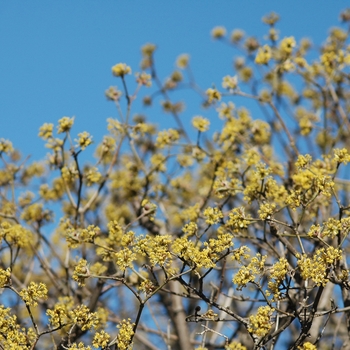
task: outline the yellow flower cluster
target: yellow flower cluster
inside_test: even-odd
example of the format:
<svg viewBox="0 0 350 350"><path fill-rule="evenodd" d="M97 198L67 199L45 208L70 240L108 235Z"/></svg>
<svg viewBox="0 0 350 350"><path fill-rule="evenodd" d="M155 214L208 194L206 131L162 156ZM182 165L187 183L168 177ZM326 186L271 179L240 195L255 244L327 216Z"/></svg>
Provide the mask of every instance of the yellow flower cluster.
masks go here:
<svg viewBox="0 0 350 350"><path fill-rule="evenodd" d="M11 282L11 268L7 268L6 270L2 269L0 269L0 288L2 288L6 285L10 284Z"/></svg>
<svg viewBox="0 0 350 350"><path fill-rule="evenodd" d="M246 347L239 342L235 341L231 342L230 344L226 345L225 346L225 350L247 350L247 347Z"/></svg>
<svg viewBox="0 0 350 350"><path fill-rule="evenodd" d="M264 220L269 219L271 219L276 209L276 205L274 203L270 204L271 203L260 204L260 208L258 211L260 219Z"/></svg>
<svg viewBox="0 0 350 350"><path fill-rule="evenodd" d="M133 267L133 261L136 260L136 255L133 251L126 247L122 249L114 254L114 258L116 263L120 269L121 271L125 271L127 267Z"/></svg>
<svg viewBox="0 0 350 350"><path fill-rule="evenodd" d="M69 132L72 127L74 123L74 117L71 118L67 117L62 117L58 122L58 129L57 133L60 134L60 133ZM46 126L46 131L48 127L49 126ZM47 131L45 135L46 137L47 133ZM41 128L40 131L42 131Z"/></svg>
<svg viewBox="0 0 350 350"><path fill-rule="evenodd" d="M107 100L118 102L121 96L122 96L122 92L115 87L114 86L110 86L105 92L105 97L106 95Z"/></svg>
<svg viewBox="0 0 350 350"><path fill-rule="evenodd" d="M179 132L173 129L167 129L169 130L160 131L158 134L156 141L156 146L160 148L163 148L172 144L178 140L179 138Z"/></svg>
<svg viewBox="0 0 350 350"><path fill-rule="evenodd" d="M159 153L152 155L152 156L150 160L154 170L161 172L165 172L166 170L166 157L163 155Z"/></svg>
<svg viewBox="0 0 350 350"><path fill-rule="evenodd" d="M99 234L100 232L100 228L96 226L92 225L90 225L86 228L79 228L75 229L71 224L70 222L65 222L62 227L63 231L63 233L69 246L69 247L74 248L78 247L81 243L85 242L86 243L92 243Z"/></svg>
<svg viewBox="0 0 350 350"><path fill-rule="evenodd" d="M0 239L6 239L6 241L10 244L12 244L19 247L24 247L29 246L29 243L33 241L33 237L32 232L26 229L22 226L19 224L11 224L8 222L2 222L0 225Z"/></svg>
<svg viewBox="0 0 350 350"><path fill-rule="evenodd" d="M231 40L233 43L237 43L242 40L245 34L243 30L239 29L236 29L231 32Z"/></svg>
<svg viewBox="0 0 350 350"><path fill-rule="evenodd" d="M153 293L156 289L156 287L154 283L151 280L147 279L145 280L143 280L138 287L138 291L139 290L143 292L147 295L149 295Z"/></svg>
<svg viewBox="0 0 350 350"><path fill-rule="evenodd" d="M1 153L5 153L9 154L12 153L14 149L13 148L12 143L8 140L6 140L2 138L0 140L0 155Z"/></svg>
<svg viewBox="0 0 350 350"><path fill-rule="evenodd" d="M102 178L102 174L99 172L97 167L92 167L91 169L90 167L85 175L87 182L87 186L91 186L92 185L100 182Z"/></svg>
<svg viewBox="0 0 350 350"><path fill-rule="evenodd" d="M304 169L309 167L312 161L312 157L308 154L304 155L299 155L297 161L295 162L295 166L299 169Z"/></svg>
<svg viewBox="0 0 350 350"><path fill-rule="evenodd" d="M176 61L176 64L178 68L183 69L184 69L188 66L189 60L190 58L188 54L183 54L179 56L178 57Z"/></svg>
<svg viewBox="0 0 350 350"><path fill-rule="evenodd" d="M273 293L275 300L276 298L277 300L280 295L279 287L285 278L288 272L289 265L287 259L283 257L278 260L272 267L270 273L268 285L269 290Z"/></svg>
<svg viewBox="0 0 350 350"><path fill-rule="evenodd" d="M209 129L210 121L207 119L201 116L195 116L192 120L192 124L198 131L203 132L208 131Z"/></svg>
<svg viewBox="0 0 350 350"><path fill-rule="evenodd" d="M93 312L90 312L89 308L85 305L80 305L71 311L70 310L69 316L74 324L78 325L83 331L88 330L92 328L96 328L98 325L98 320L97 313Z"/></svg>
<svg viewBox="0 0 350 350"><path fill-rule="evenodd" d="M21 217L24 220L29 223L37 222L39 223L50 222L52 218L52 214L48 209L44 210L43 208L43 204L39 203L33 203L33 204L26 206L22 212Z"/></svg>
<svg viewBox="0 0 350 350"><path fill-rule="evenodd" d="M196 234L198 231L198 227L196 223L195 222L191 222L187 224L182 228L182 230L186 235L191 236L196 235Z"/></svg>
<svg viewBox="0 0 350 350"><path fill-rule="evenodd" d="M218 26L213 28L211 33L213 38L215 39L219 39L223 38L226 34L226 32L227 32L225 28L221 26Z"/></svg>
<svg viewBox="0 0 350 350"><path fill-rule="evenodd" d="M19 349L28 350L33 348L36 339L36 335L32 328L28 328L27 331L18 324L17 317L16 315L11 315L11 308L6 308L2 305L0 305L0 330L0 343L3 349L8 349L12 350Z"/></svg>
<svg viewBox="0 0 350 350"><path fill-rule="evenodd" d="M237 88L238 83L238 79L237 76L228 76L228 75L224 77L222 83L222 87L226 89L233 89Z"/></svg>
<svg viewBox="0 0 350 350"><path fill-rule="evenodd" d="M292 53L293 49L296 45L295 38L293 37L285 37L280 43L280 49L282 53L286 56L290 56Z"/></svg>
<svg viewBox="0 0 350 350"><path fill-rule="evenodd" d="M269 306L263 306L259 307L256 315L253 315L249 317L249 324L248 331L260 337L262 337L266 335L270 330L272 326L271 317L274 311L274 309Z"/></svg>
<svg viewBox="0 0 350 350"><path fill-rule="evenodd" d="M124 63L118 63L112 67L112 74L117 77L122 77L127 74L131 74L131 68Z"/></svg>
<svg viewBox="0 0 350 350"><path fill-rule="evenodd" d="M92 343L92 344L95 348L99 348L101 347L102 349L107 348L108 345L110 340L110 335L106 332L103 329L101 332L97 332L94 336Z"/></svg>
<svg viewBox="0 0 350 350"><path fill-rule="evenodd" d="M181 238L176 238L173 242L171 246L174 253L178 255L181 259L185 260L189 265L194 267L197 269L204 267L205 268L211 268L216 266L215 259L218 256L208 247L201 249L200 247L200 243L197 244L185 237L179 237Z"/></svg>
<svg viewBox="0 0 350 350"><path fill-rule="evenodd" d="M117 327L119 328L119 332L117 338L117 343L118 349L123 350L131 350L132 348L132 340L134 333L134 329L133 331L134 324L130 322L130 319L126 320L124 319Z"/></svg>
<svg viewBox="0 0 350 350"><path fill-rule="evenodd" d="M207 100L208 98L208 103L211 103L222 100L221 99L221 93L216 89L210 88L206 90Z"/></svg>
<svg viewBox="0 0 350 350"><path fill-rule="evenodd" d="M252 223L252 220L250 215L246 215L245 210L243 207L239 207L231 210L229 214L229 218L226 223L227 226L233 229L234 232L239 232L243 230L248 228L248 225Z"/></svg>
<svg viewBox="0 0 350 350"><path fill-rule="evenodd" d="M164 266L171 258L171 254L169 250L170 245L172 242L171 235L166 235L151 237L147 235L147 237L139 236L135 245L135 252L139 253L144 256L148 256L151 266L159 265L160 266Z"/></svg>
<svg viewBox="0 0 350 350"><path fill-rule="evenodd" d="M144 72L140 73L136 73L136 80L138 84L143 85L147 87L150 87L152 84L151 77L152 76Z"/></svg>
<svg viewBox="0 0 350 350"><path fill-rule="evenodd" d="M305 342L302 346L298 346L298 350L317 350L317 347L310 342Z"/></svg>
<svg viewBox="0 0 350 350"><path fill-rule="evenodd" d="M219 222L223 217L221 210L216 207L215 208L209 207L204 210L203 214L206 220L205 220L207 224L212 225L213 225Z"/></svg>
<svg viewBox="0 0 350 350"><path fill-rule="evenodd" d="M78 134L79 138L75 140L77 142L77 146L81 148L83 150L88 146L92 144L92 137L88 132L84 131L84 132Z"/></svg>
<svg viewBox="0 0 350 350"><path fill-rule="evenodd" d="M350 155L347 149L346 148L340 149L337 148L333 150L334 154L334 158L337 163L341 163L346 164L349 162L350 162Z"/></svg>
<svg viewBox="0 0 350 350"><path fill-rule="evenodd" d="M264 64L264 65L268 64L268 63L272 57L272 53L271 48L267 45L262 46L264 47L259 48L257 54L255 58L255 63L260 64Z"/></svg>
<svg viewBox="0 0 350 350"><path fill-rule="evenodd" d="M233 118L233 111L235 110L235 106L233 102L232 103L231 101L226 104L227 103L221 103L221 104L217 109L218 114L219 112L219 116L222 120L223 119Z"/></svg>
<svg viewBox="0 0 350 350"><path fill-rule="evenodd" d="M342 251L331 246L330 247L318 249L315 253L312 258L307 257L307 255L303 255L298 257L298 268L300 269L301 275L305 280L310 279L317 285L326 285L328 281L327 275L328 273L328 268L336 262L342 259Z"/></svg>
<svg viewBox="0 0 350 350"><path fill-rule="evenodd" d="M30 282L29 286L28 287L21 290L19 294L23 301L29 306L37 306L38 304L38 300L43 299L41 300L46 300L48 296L48 291L47 287L44 283L40 283Z"/></svg>
<svg viewBox="0 0 350 350"><path fill-rule="evenodd" d="M54 124L50 123L45 123L40 127L38 136L42 138L43 140L47 140L53 137L53 134Z"/></svg>
<svg viewBox="0 0 350 350"><path fill-rule="evenodd" d="M263 256L262 257L260 253L257 253L255 257L252 258L250 263L246 266L242 266L239 270L234 276L232 282L237 285L237 289L240 290L244 287L250 282L253 282L258 275L261 275L264 270L265 266L265 263L267 256Z"/></svg>
<svg viewBox="0 0 350 350"><path fill-rule="evenodd" d="M90 275L90 274L87 261L84 259L80 259L74 270L74 272L72 277L77 283L78 281L79 286L83 286L85 285L85 281Z"/></svg>

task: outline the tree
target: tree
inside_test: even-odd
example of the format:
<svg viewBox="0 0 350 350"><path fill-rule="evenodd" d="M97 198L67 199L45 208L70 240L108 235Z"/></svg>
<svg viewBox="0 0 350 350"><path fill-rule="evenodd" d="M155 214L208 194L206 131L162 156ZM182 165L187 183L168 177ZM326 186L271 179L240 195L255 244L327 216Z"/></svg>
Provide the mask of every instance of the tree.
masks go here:
<svg viewBox="0 0 350 350"><path fill-rule="evenodd" d="M350 52L349 39L350 9L340 15L347 29L333 28L320 50L313 50L310 40L303 39L297 44L294 37L279 38L277 29L278 15L273 13L263 18L268 30L265 44L235 29L229 39L223 26L214 28L211 36L244 53L234 63L236 74L224 76L221 87L200 88L192 75L188 54L177 58L177 68L163 83L157 73L155 61L156 45L148 44L142 47L141 73L136 74L135 90L132 94L131 68L124 62L111 67L119 87L109 87L105 96L116 105L118 119L108 119L108 133L96 147L94 162L88 152L92 145L92 136L84 130L74 139L74 118L64 117L58 121L56 132L53 123L40 126L39 136L47 142L50 153L45 161L28 163L7 139L0 142L1 169L0 174L0 229L1 245L0 286L3 290L0 311L0 349L7 349L138 349L301 349L350 348L350 291L348 262L350 222L349 148L350 144ZM135 114L135 98L141 96L149 108L160 102L164 113L174 118L174 128L159 129L145 115ZM199 96L206 114L217 115L210 120L200 115L194 116L190 129L181 116L185 105L173 98L179 96L185 97L192 91ZM254 102L259 109L261 119L254 118L245 106Z"/></svg>

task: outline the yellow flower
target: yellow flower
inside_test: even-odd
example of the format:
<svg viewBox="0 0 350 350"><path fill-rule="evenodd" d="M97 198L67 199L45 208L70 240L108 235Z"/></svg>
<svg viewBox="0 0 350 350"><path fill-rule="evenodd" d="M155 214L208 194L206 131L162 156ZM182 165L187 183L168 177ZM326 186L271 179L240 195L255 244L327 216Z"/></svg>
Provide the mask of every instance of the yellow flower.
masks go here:
<svg viewBox="0 0 350 350"><path fill-rule="evenodd" d="M223 38L226 34L226 30L225 28L221 26L216 26L218 27L213 28L211 32L211 34L214 39L219 39Z"/></svg>
<svg viewBox="0 0 350 350"><path fill-rule="evenodd" d="M6 285L10 283L11 275L11 269L9 268L5 269L7 270L0 269L0 288L2 288Z"/></svg>
<svg viewBox="0 0 350 350"><path fill-rule="evenodd" d="M87 181L87 185L90 186L96 183L99 183L102 178L102 176L100 172L99 173L98 168L94 167L89 169L85 176L86 176Z"/></svg>
<svg viewBox="0 0 350 350"><path fill-rule="evenodd" d="M207 220L205 220L207 224L212 225L218 223L223 217L222 211L217 208L218 207L212 208L213 207L209 207L205 209L203 214L206 219Z"/></svg>
<svg viewBox="0 0 350 350"><path fill-rule="evenodd" d="M228 75L223 78L222 87L226 89L232 89L232 90L236 88L238 84L238 81L237 76L230 76Z"/></svg>
<svg viewBox="0 0 350 350"><path fill-rule="evenodd" d="M38 136L45 140L49 139L50 138L53 136L53 131L54 125L51 123L45 123L40 127Z"/></svg>
<svg viewBox="0 0 350 350"><path fill-rule="evenodd" d="M114 101L118 101L122 95L122 92L115 87L111 86L105 91L105 95L108 100Z"/></svg>
<svg viewBox="0 0 350 350"><path fill-rule="evenodd" d="M210 88L206 90L206 94L208 99L209 104L210 103L218 101L222 100L221 99L221 93L216 89Z"/></svg>
<svg viewBox="0 0 350 350"><path fill-rule="evenodd" d="M262 20L264 23L272 26L273 25L279 20L279 15L274 12L272 12L266 16L263 17Z"/></svg>
<svg viewBox="0 0 350 350"><path fill-rule="evenodd" d="M243 31L239 29L236 29L232 31L231 36L231 40L233 43L237 43L244 37L244 33Z"/></svg>
<svg viewBox="0 0 350 350"><path fill-rule="evenodd" d="M176 61L176 64L178 68L183 69L185 69L188 65L188 64L190 57L188 54L183 54L179 56L178 57Z"/></svg>
<svg viewBox="0 0 350 350"><path fill-rule="evenodd" d="M36 302L40 299L47 299L48 290L45 284L44 283L40 283L30 282L28 288L25 288L19 293L23 301L29 306L37 306L38 302Z"/></svg>
<svg viewBox="0 0 350 350"><path fill-rule="evenodd" d="M156 49L156 45L155 45L151 43L148 43L143 46L142 47L141 49L142 55L147 56L151 56Z"/></svg>
<svg viewBox="0 0 350 350"><path fill-rule="evenodd" d="M346 164L349 162L350 162L350 155L347 149L346 148L340 149L337 148L333 150L334 154L334 158L336 162Z"/></svg>
<svg viewBox="0 0 350 350"><path fill-rule="evenodd" d="M131 323L129 318L128 320L123 319L123 321L116 327L119 328L119 332L117 338L117 343L118 349L123 350L127 350L132 349L132 340L134 333L133 326L134 328L134 323Z"/></svg>
<svg viewBox="0 0 350 350"><path fill-rule="evenodd" d="M75 267L74 271L73 276L72 276L75 281L78 282L79 286L84 286L85 284L85 279L89 277L91 275L90 274L87 261L84 259L80 259L78 263Z"/></svg>
<svg viewBox="0 0 350 350"><path fill-rule="evenodd" d="M195 116L192 120L192 124L197 130L201 132L205 132L205 131L209 130L210 121L207 119L201 116Z"/></svg>
<svg viewBox="0 0 350 350"><path fill-rule="evenodd" d="M131 74L131 68L124 63L118 63L112 67L112 74L117 77L122 77L127 74Z"/></svg>
<svg viewBox="0 0 350 350"><path fill-rule="evenodd" d="M272 315L274 311L274 309L269 306L262 306L258 308L258 310L257 314L249 317L249 324L248 331L260 337L266 335L270 330L272 326L272 324L270 320Z"/></svg>
<svg viewBox="0 0 350 350"><path fill-rule="evenodd" d="M268 63L272 57L272 53L271 48L267 45L262 46L264 47L260 47L258 51L255 59L255 63L260 64L268 64Z"/></svg>
<svg viewBox="0 0 350 350"><path fill-rule="evenodd" d="M152 76L144 72L140 73L136 73L136 82L141 85L143 85L147 87L150 87L152 84L151 77Z"/></svg>
<svg viewBox="0 0 350 350"><path fill-rule="evenodd" d="M72 127L74 123L74 117L71 118L67 117L63 117L58 121L59 125L58 124L58 129L57 133L60 134L58 133L68 132Z"/></svg>
<svg viewBox="0 0 350 350"><path fill-rule="evenodd" d="M107 348L108 344L110 340L110 335L103 330L100 332L96 333L93 339L92 345L96 348Z"/></svg>
<svg viewBox="0 0 350 350"><path fill-rule="evenodd" d="M83 150L92 143L92 137L88 132L84 131L84 132L78 134L79 138L78 140L75 140L82 150Z"/></svg>
<svg viewBox="0 0 350 350"><path fill-rule="evenodd" d="M280 49L285 55L289 55L292 53L293 49L296 45L296 41L295 41L294 37L285 37L280 43Z"/></svg>
<svg viewBox="0 0 350 350"><path fill-rule="evenodd" d="M311 343L309 342L305 342L302 346L298 346L298 350L317 350L317 347Z"/></svg>

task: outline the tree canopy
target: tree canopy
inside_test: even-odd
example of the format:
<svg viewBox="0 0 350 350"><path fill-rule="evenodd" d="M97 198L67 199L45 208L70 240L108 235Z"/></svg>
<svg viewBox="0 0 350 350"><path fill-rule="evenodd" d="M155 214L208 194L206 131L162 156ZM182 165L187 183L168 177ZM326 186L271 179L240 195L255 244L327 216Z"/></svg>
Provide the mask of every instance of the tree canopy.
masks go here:
<svg viewBox="0 0 350 350"><path fill-rule="evenodd" d="M132 77L133 68L126 63L117 63L111 69L115 85L106 89L106 98L116 106L116 118L108 118L106 136L96 142L88 131L75 132L74 117L63 116L56 124L46 123L38 131L50 152L44 160L32 162L6 139L0 139L0 285L2 289L0 309L0 349L166 349L170 350L319 349L350 349L350 285L349 281L350 183L349 177L350 147L350 9L340 14L341 26L332 28L323 43L314 44L309 40L282 36L278 29L279 17L275 12L265 16L266 36L262 43L237 28L229 35L224 27L215 27L210 35L219 43L230 45L235 55L233 71L222 78L222 86L201 87L196 83L189 54L180 54L176 61L177 68L164 78L157 75L157 45L149 43L142 47L141 70ZM194 93L201 102L196 115L188 122L185 108ZM172 127L163 127L161 118L151 119L159 105L166 125L173 123ZM136 98L143 101L142 112L135 103Z"/></svg>

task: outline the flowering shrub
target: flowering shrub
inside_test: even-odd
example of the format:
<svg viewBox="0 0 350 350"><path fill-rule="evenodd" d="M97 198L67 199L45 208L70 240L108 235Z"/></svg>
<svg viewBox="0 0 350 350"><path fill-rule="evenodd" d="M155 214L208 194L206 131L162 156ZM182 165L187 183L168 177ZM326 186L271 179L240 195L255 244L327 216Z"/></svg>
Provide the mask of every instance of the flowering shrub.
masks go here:
<svg viewBox="0 0 350 350"><path fill-rule="evenodd" d="M318 52L307 38L281 37L277 29L278 15L273 13L263 18L268 34L262 42L237 29L229 36L226 28L217 26L210 35L244 53L234 60L234 73L222 76L222 86L199 87L191 70L190 56L184 53L177 58L177 68L163 80L157 75L155 59L157 46L149 43L142 47L141 71L132 76L136 68L120 62L111 67L114 85L105 90L107 99L115 104L117 118L108 118L106 136L99 142L87 131L75 132L74 117L63 116L56 125L47 123L40 127L39 134L50 151L46 159L32 163L22 158L9 140L0 139L0 241L0 285L2 292L0 311L0 348L5 349L227 349L308 349L350 347L350 285L349 281L350 183L349 179L350 145L350 58L349 29L333 28ZM167 117L173 118L173 127L164 128L138 112L135 98L140 96L146 109L159 102ZM178 89L184 97L192 89L203 102L197 115L187 116L184 102L171 98ZM243 100L256 102L261 112L255 117ZM342 24L350 26L350 9L341 14ZM88 156L93 147L95 158Z"/></svg>

